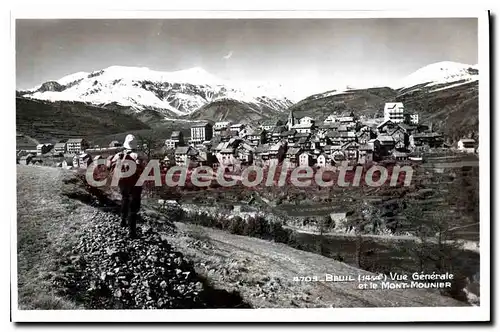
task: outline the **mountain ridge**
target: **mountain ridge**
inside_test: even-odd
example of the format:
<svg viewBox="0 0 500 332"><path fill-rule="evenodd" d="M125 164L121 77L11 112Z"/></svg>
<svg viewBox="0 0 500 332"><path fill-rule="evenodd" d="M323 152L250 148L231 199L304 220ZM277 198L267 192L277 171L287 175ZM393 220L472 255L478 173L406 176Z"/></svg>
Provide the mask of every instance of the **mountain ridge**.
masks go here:
<svg viewBox="0 0 500 332"><path fill-rule="evenodd" d="M275 94L265 95L265 91L257 87L249 89L251 93L242 90L238 87L233 87L228 81L220 79L199 67L171 72L154 71L144 67L111 66L91 73L80 72L64 76L58 80L43 82L38 88L20 92L22 96L30 98L51 101L75 101L84 102L99 106L113 103L134 108L138 112L146 110L154 110L168 117L180 117L190 114L207 104L218 99L231 98L247 103L257 104L275 111L283 111L293 103L288 98Z"/></svg>

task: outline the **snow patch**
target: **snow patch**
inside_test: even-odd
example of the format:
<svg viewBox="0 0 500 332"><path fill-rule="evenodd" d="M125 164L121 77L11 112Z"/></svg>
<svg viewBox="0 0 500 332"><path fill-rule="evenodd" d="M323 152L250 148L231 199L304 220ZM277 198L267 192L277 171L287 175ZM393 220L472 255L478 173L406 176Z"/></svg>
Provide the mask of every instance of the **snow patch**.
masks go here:
<svg viewBox="0 0 500 332"><path fill-rule="evenodd" d="M477 81L480 79L477 77L474 78L465 82L461 82L459 83L453 84L440 88L429 91L430 93L444 90L452 88L463 85L472 83L473 82Z"/></svg>
<svg viewBox="0 0 500 332"><path fill-rule="evenodd" d="M63 77L56 81L61 85L66 85L80 79L86 78L89 74L90 73L84 72L76 72L78 73L71 74Z"/></svg>
<svg viewBox="0 0 500 332"><path fill-rule="evenodd" d="M399 82L398 87L402 89L424 84L425 87L441 84L446 84L464 80L469 81L478 80L478 75L470 71L469 69L477 70L476 66L454 62L445 61L432 64L419 69Z"/></svg>

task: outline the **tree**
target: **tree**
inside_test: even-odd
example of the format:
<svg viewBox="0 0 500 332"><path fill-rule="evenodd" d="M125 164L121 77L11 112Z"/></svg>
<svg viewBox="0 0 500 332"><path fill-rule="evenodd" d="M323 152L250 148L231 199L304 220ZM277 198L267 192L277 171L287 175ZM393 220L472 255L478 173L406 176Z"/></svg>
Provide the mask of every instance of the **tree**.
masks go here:
<svg viewBox="0 0 500 332"><path fill-rule="evenodd" d="M345 224L348 232L354 231L355 237L355 260L358 267L362 268L363 244L363 239L362 234L364 227L364 223L362 209L362 204L357 204L354 213L347 220Z"/></svg>
<svg viewBox="0 0 500 332"><path fill-rule="evenodd" d="M327 233L334 227L334 223L330 215L326 215L318 220L318 229L319 233L318 250L317 248L318 253L322 255L326 255L326 248L325 244L326 242L325 233Z"/></svg>
<svg viewBox="0 0 500 332"><path fill-rule="evenodd" d="M459 243L457 242L453 233L453 219L446 209L440 208L430 211L423 210L422 203L415 200L406 201L406 207L403 212L406 222L412 233L418 238L417 243L407 250L419 260L420 271L424 271L426 267L441 272L450 272L453 268L453 258L455 254L459 249Z"/></svg>
<svg viewBox="0 0 500 332"><path fill-rule="evenodd" d="M155 139L151 136L139 135L138 138L139 143L139 147L147 156L149 160L150 158L162 148L162 144L159 144L156 139Z"/></svg>
<svg viewBox="0 0 500 332"><path fill-rule="evenodd" d="M446 196L446 200L458 213L458 215L464 216L469 218L473 221L479 223L479 169L472 167L462 167L457 173L454 180L453 180L448 189L448 193Z"/></svg>
<svg viewBox="0 0 500 332"><path fill-rule="evenodd" d="M432 248L434 245L429 241L432 234L428 226L432 223L424 221L424 211L421 205L415 200L405 201L403 215L406 225L412 230L413 234L417 237L417 241L416 241L405 248L408 254L415 257L418 261L419 271L423 271L432 252Z"/></svg>

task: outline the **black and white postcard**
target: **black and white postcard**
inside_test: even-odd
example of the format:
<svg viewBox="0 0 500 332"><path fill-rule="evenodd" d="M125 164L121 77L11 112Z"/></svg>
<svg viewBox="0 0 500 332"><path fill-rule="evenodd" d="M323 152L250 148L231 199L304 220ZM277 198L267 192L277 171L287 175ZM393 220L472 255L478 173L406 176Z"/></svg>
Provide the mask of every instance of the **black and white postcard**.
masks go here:
<svg viewBox="0 0 500 332"><path fill-rule="evenodd" d="M169 11L33 12L12 12L12 35L15 69L16 218L12 222L12 321L214 322L298 322L485 321L490 320L489 113L489 13L485 11L448 12L320 11Z"/></svg>

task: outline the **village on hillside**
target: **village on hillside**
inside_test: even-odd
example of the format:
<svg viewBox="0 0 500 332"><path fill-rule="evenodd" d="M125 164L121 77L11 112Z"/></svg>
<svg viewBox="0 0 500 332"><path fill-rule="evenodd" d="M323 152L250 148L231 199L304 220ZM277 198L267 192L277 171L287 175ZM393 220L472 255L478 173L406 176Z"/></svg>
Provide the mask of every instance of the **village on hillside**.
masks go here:
<svg viewBox="0 0 500 332"><path fill-rule="evenodd" d="M232 123L228 121L197 123L191 127L191 137L185 137L181 131L173 131L170 137L166 139L160 153L163 167L169 167L174 165L186 167L208 166L212 167L238 165L255 165L265 167L280 164L284 164L290 167L303 166L323 167L347 161L350 164L358 165L385 160L421 162L426 151L438 148L458 152L478 154L477 142L470 138L463 138L454 146L447 145L442 134L433 130L432 125L420 124L418 115L407 112L402 102L391 102L384 105L384 118L377 122L362 121L351 112L348 116L329 115L322 123L308 116L295 118L293 111L289 112L286 123L280 120L268 120L254 125L250 124ZM39 164L70 168L86 168L92 161L100 159L109 159L122 148L122 142L112 141L107 147L91 146L85 138L70 138L66 142L39 144L33 149L16 151L17 162L21 164Z"/></svg>

